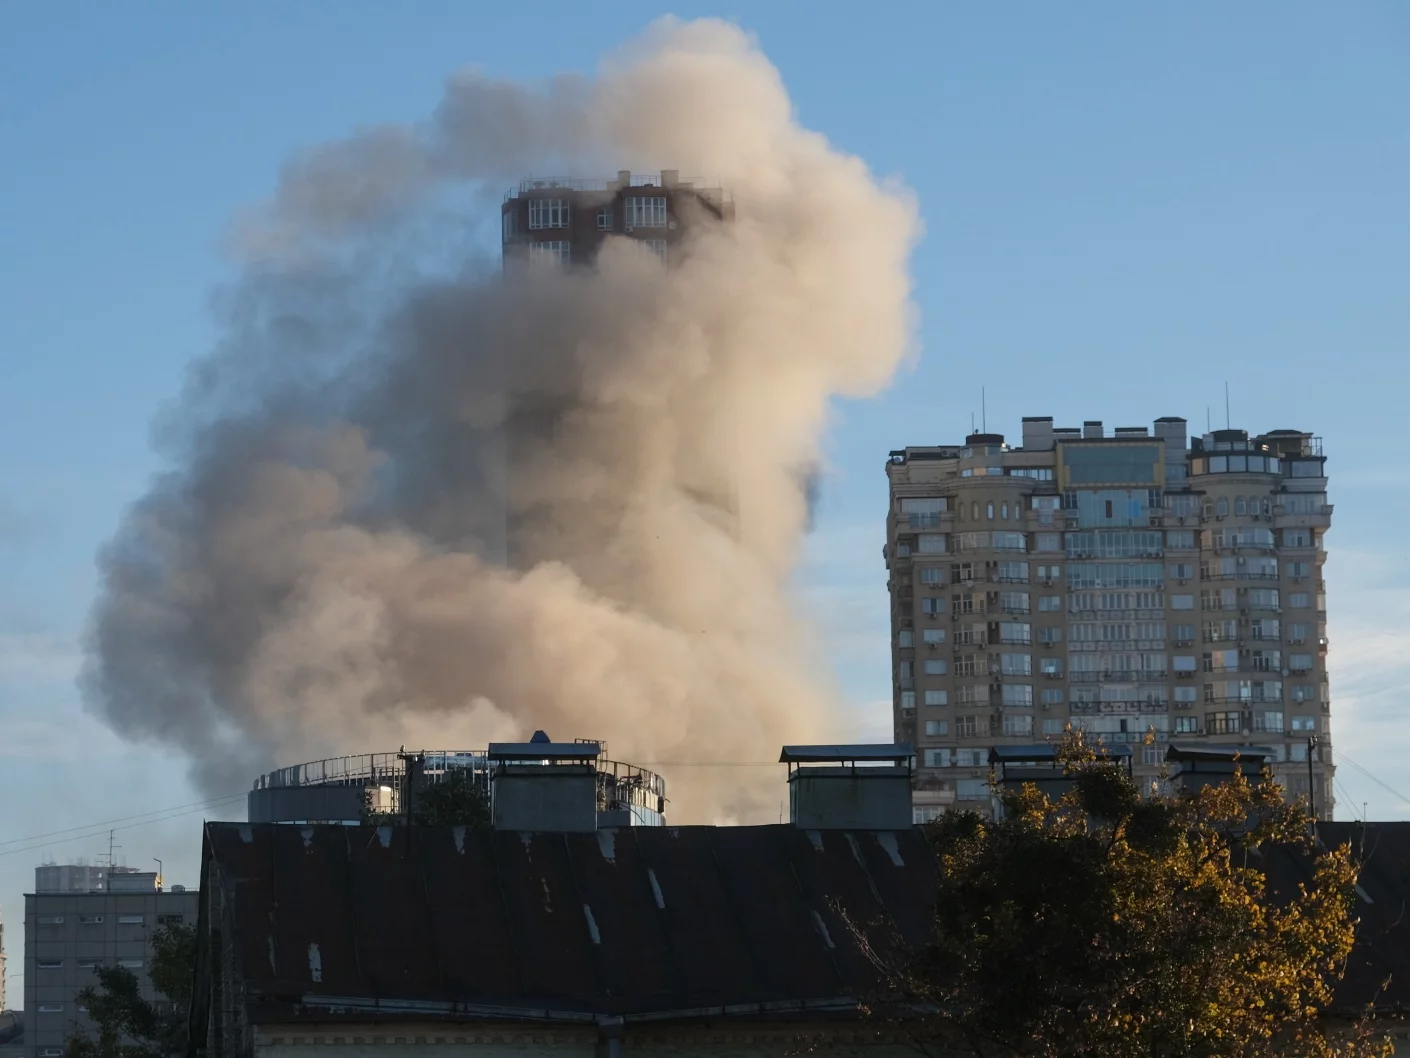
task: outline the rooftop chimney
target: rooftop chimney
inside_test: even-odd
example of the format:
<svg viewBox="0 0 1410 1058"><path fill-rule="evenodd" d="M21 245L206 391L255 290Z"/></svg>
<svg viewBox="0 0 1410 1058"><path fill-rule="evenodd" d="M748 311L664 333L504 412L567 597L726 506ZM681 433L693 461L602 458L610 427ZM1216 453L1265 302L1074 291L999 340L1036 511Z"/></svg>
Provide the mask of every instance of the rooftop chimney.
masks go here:
<svg viewBox="0 0 1410 1058"><path fill-rule="evenodd" d="M660 171L660 183L663 188L674 188L679 182L679 171L672 169L668 170L664 169Z"/></svg>
<svg viewBox="0 0 1410 1058"><path fill-rule="evenodd" d="M490 743L487 756L491 764L491 816L494 829L521 831L590 832L597 830L597 792L596 761L602 750L598 743L554 743L542 732L537 732L529 743Z"/></svg>
<svg viewBox="0 0 1410 1058"><path fill-rule="evenodd" d="M1026 451L1045 451L1053 449L1054 439L1053 417L1024 417L1022 421L1022 448Z"/></svg>
<svg viewBox="0 0 1410 1058"><path fill-rule="evenodd" d="M623 189L631 187L631 177L632 175L630 170L619 170L617 177L617 186Z"/></svg>
<svg viewBox="0 0 1410 1058"><path fill-rule="evenodd" d="M1052 744L992 746L989 753L989 765L999 788L1017 789L1026 784L1033 784L1039 791L1055 801L1071 790L1075 784L1075 778L1064 761L1058 759L1058 747ZM1130 749L1123 744L1103 748L1100 763L1124 768L1129 776L1132 757Z"/></svg>
<svg viewBox="0 0 1410 1058"><path fill-rule="evenodd" d="M1099 439L1104 436L1102 421L1084 421L1082 432L1083 439Z"/></svg>
<svg viewBox="0 0 1410 1058"><path fill-rule="evenodd" d="M783 746L780 762L789 765L790 820L797 828L809 830L901 830L913 826L911 803L911 761L914 750L909 744Z"/></svg>

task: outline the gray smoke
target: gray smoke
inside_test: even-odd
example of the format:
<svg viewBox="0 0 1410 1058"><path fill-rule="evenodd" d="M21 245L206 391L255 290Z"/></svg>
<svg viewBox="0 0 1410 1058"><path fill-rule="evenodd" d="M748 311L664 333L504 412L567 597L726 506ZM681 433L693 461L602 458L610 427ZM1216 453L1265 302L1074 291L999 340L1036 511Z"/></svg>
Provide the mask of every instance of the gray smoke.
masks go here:
<svg viewBox="0 0 1410 1058"><path fill-rule="evenodd" d="M912 327L907 258L919 228L910 197L797 123L777 72L741 31L724 23L665 21L604 63L597 74L528 86L468 75L452 78L434 118L421 126L375 128L293 159L272 198L235 227L244 275L217 300L224 338L193 370L180 407L163 419L158 436L173 465L132 508L100 558L104 587L95 608L84 687L93 708L124 736L180 748L205 791L225 794L275 764L397 746L470 747L544 728L556 737L605 737L616 757L646 762L767 760L781 743L834 737L838 715L825 657L790 605L790 578L808 521L830 398L878 390L908 351ZM667 269L626 239L608 243L593 267L505 281L481 249L503 187L527 173L594 174L665 167L720 180L736 195L734 223L693 223L684 253ZM676 821L757 819L774 813L781 789L771 769L666 768Z"/></svg>

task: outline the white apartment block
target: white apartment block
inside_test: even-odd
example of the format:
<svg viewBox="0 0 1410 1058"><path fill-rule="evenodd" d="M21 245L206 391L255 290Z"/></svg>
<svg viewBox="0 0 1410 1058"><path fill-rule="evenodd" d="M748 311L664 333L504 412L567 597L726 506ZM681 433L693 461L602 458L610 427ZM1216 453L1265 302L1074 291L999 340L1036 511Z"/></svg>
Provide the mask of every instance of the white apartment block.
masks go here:
<svg viewBox="0 0 1410 1058"><path fill-rule="evenodd" d="M988 749L995 745L1028 745L1057 739L1071 725L1108 744L1129 744L1137 777L1153 783L1170 742L1261 746L1272 750L1274 772L1292 796L1313 795L1318 815L1331 819L1333 809L1323 539L1332 517L1320 439L1301 431L1216 430L1187 441L1186 420L1170 417L1106 434L1100 421L1075 429L1054 428L1052 418L1025 418L1021 447L1010 447L1001 434L973 433L960 445L910 447L890 453L886 561L891 602L894 736L917 746L916 820L956 807L989 810Z"/></svg>

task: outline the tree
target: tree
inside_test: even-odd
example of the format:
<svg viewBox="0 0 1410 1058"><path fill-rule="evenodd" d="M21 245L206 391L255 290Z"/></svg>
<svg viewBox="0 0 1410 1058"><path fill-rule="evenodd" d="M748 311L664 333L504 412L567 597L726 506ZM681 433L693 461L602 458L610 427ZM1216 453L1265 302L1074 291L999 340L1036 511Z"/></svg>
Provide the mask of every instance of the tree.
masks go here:
<svg viewBox="0 0 1410 1058"><path fill-rule="evenodd" d="M1305 807L1287 803L1270 776L1252 785L1243 778L1176 796L1143 797L1121 769L1074 735L1060 752L1073 788L1054 800L1030 785L999 792L1003 810L997 821L966 812L943 816L929 829L941 868L932 938L920 950L871 947L911 1016L922 1010L922 1040L977 1056L1132 1058L1385 1055L1389 1045L1363 1030L1350 1039L1333 1037L1322 1020L1353 943L1356 870L1349 848L1317 849ZM1272 891L1260 865L1273 846L1293 847L1312 865L1312 881L1291 891Z"/></svg>
<svg viewBox="0 0 1410 1058"><path fill-rule="evenodd" d="M438 781L425 783L418 788L412 800L410 820L414 825L429 826L465 826L475 829L488 829L491 823L490 806L487 793L465 769L455 768L446 771ZM395 825L407 821L402 814L380 813L365 808L361 819L367 825Z"/></svg>
<svg viewBox="0 0 1410 1058"><path fill-rule="evenodd" d="M81 988L75 998L96 1025L96 1037L80 1031L68 1038L64 1058L164 1058L185 1051L188 1015L195 968L196 932L193 925L175 924L161 926L152 934L148 976L162 1001L153 1002L142 997L140 978L129 968L118 966L99 967L94 971L98 983Z"/></svg>

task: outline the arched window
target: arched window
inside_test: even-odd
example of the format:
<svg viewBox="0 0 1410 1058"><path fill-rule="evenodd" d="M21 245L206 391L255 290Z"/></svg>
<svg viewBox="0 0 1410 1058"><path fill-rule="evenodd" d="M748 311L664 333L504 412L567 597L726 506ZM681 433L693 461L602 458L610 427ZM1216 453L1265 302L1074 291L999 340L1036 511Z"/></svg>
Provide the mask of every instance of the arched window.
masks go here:
<svg viewBox="0 0 1410 1058"><path fill-rule="evenodd" d="M1265 497L1262 501L1262 511L1265 518L1271 517L1271 498Z"/></svg>
<svg viewBox="0 0 1410 1058"><path fill-rule="evenodd" d="M977 522L979 519L979 505L977 501L973 501L971 507L971 512L972 520Z"/></svg>
<svg viewBox="0 0 1410 1058"><path fill-rule="evenodd" d="M1235 514L1240 517L1245 516L1248 512L1246 501L1244 497L1240 496L1235 499Z"/></svg>
<svg viewBox="0 0 1410 1058"><path fill-rule="evenodd" d="M1001 520L1008 520L1009 514L1009 504L1006 502L1001 505Z"/></svg>
<svg viewBox="0 0 1410 1058"><path fill-rule="evenodd" d="M1216 512L1219 517L1223 517L1228 514L1229 506L1227 497L1220 497L1217 501Z"/></svg>
<svg viewBox="0 0 1410 1058"><path fill-rule="evenodd" d="M986 518L991 521L993 520L995 511L994 507L994 503L991 501L987 503L986 510Z"/></svg>

